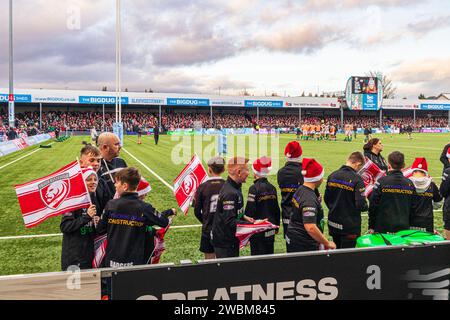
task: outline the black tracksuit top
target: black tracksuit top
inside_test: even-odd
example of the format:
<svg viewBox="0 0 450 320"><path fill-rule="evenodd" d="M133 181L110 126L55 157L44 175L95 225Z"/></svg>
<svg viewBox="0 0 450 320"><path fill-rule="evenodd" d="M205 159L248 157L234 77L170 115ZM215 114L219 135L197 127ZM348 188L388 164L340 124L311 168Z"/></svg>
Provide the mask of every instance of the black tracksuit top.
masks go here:
<svg viewBox="0 0 450 320"><path fill-rule="evenodd" d="M237 225L239 221L240 215L244 213L244 208L242 190L241 191L242 184L237 183L229 177L228 178L220 191L217 206L217 211L214 217L212 232L212 242L214 247L225 248L233 248L239 245L239 240L235 237ZM246 223L245 221L241 221L242 223Z"/></svg>
<svg viewBox="0 0 450 320"><path fill-rule="evenodd" d="M69 266L74 265L80 267L80 269L88 269L92 268L92 264L94 253L94 239L96 235L93 220L87 213L87 208L77 210L63 214L60 225L60 229L63 234L62 246L61 263L62 270L65 271ZM95 194L90 194L92 203L98 208L98 203Z"/></svg>
<svg viewBox="0 0 450 320"><path fill-rule="evenodd" d="M302 185L298 189L293 196L294 210L288 227L286 236L288 242L306 247L318 247L318 243L313 239L305 229L304 224L316 224L319 229L323 232L322 223L324 216L323 209L319 200L318 192Z"/></svg>
<svg viewBox="0 0 450 320"><path fill-rule="evenodd" d="M447 154L449 147L450 149L450 144L446 144L442 152L440 157L440 161L442 162L444 166L444 170L450 167L450 163L448 157L447 159Z"/></svg>
<svg viewBox="0 0 450 320"><path fill-rule="evenodd" d="M366 199L364 194L365 190L363 179L358 175L354 169L348 166L342 166L340 169L334 172L328 177L324 196L324 200L329 210L328 217L328 225L330 235L359 235L361 232L361 212L369 210Z"/></svg>
<svg viewBox="0 0 450 320"><path fill-rule="evenodd" d="M410 225L411 229L416 229L429 232L434 232L434 221L433 206L433 202L440 202L442 198L438 188L434 182L431 182L430 186L425 192L421 193L414 192L413 199L413 208L410 219Z"/></svg>
<svg viewBox="0 0 450 320"><path fill-rule="evenodd" d="M446 221L450 221L450 167L446 169L445 169L443 174L442 181L440 187L440 193L445 199L443 207L443 218L444 222Z"/></svg>
<svg viewBox="0 0 450 320"><path fill-rule="evenodd" d="M225 181L220 177L215 178L210 178L199 186L194 197L193 205L194 209L194 213L197 218L202 224L202 231L203 235L209 238L212 228L213 224L214 216L217 210L217 205L220 191L225 183Z"/></svg>
<svg viewBox="0 0 450 320"><path fill-rule="evenodd" d="M159 213L152 205L139 200L137 192L125 192L120 198L109 201L103 213L97 229L98 234L107 233L107 241L108 241L104 263L104 267L118 267L138 265L146 263L144 250L145 250L147 238L146 233L147 226L157 225L165 228L169 222L168 217L173 215L172 209Z"/></svg>
<svg viewBox="0 0 450 320"><path fill-rule="evenodd" d="M298 162L292 162L290 161L285 164L285 166L278 171L277 178L278 183L281 193L281 210L282 214L283 224L288 224L293 211L294 211L294 205L292 201L294 194L301 185L303 185L304 180L301 172L302 170L302 164Z"/></svg>
<svg viewBox="0 0 450 320"><path fill-rule="evenodd" d="M415 189L414 185L411 180L407 179L400 170L392 170L387 173L387 176L381 178L376 182L372 193L370 197L369 216L369 228L381 233L393 233L410 228L410 217L412 213L412 202Z"/></svg>
<svg viewBox="0 0 450 320"><path fill-rule="evenodd" d="M253 218L256 220L268 219L268 221L278 226L280 225L280 209L278 204L277 189L269 182L267 178L263 177L256 180L252 186L250 186L245 211L245 215ZM269 237L274 238L274 233L272 229L270 231L258 233L252 236L252 240Z"/></svg>

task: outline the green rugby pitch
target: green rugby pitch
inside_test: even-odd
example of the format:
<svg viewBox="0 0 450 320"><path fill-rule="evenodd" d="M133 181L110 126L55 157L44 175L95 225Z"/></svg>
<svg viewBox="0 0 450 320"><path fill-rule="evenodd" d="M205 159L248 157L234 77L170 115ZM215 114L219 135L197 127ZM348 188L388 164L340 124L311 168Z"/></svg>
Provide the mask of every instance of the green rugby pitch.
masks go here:
<svg viewBox="0 0 450 320"><path fill-rule="evenodd" d="M76 159L82 146L81 141L90 139L86 137L73 137L62 143L53 143L52 148L35 151L37 146L0 158L0 275L19 274L59 271L62 236L2 239L8 237L35 235L59 234L60 217L52 218L31 229L25 228L13 186L41 177L55 171L63 166ZM137 145L135 136L125 136L124 148L135 157L122 150L121 157L125 159L129 166L136 166L151 184L152 190L146 200L158 209L162 210L173 207L178 208L173 193L168 186L148 171L137 159L144 164L170 185L190 158L193 152L200 153L215 154L215 140L205 141L201 144L189 140L185 140L181 137L173 137L162 135L156 147L151 136L143 137L143 145ZM385 158L391 151L400 150L405 154L407 165L411 164L415 157L427 157L430 174L434 177L434 181L439 185L442 168L439 158L444 145L449 142L449 136L445 134L414 134L412 140L408 140L406 135L375 135L383 140ZM343 136L338 136L338 141L301 141L304 157L314 157L325 167L325 177L340 167L351 152L362 149L364 136L358 135L357 139L350 142L343 142ZM172 262L177 263L181 260L188 259L195 261L202 259L203 255L198 251L201 228L197 227L171 229L166 236L166 250L160 262ZM266 146L267 154L273 158L275 163L279 158L279 167L284 165L284 147L289 141L297 139L295 135L279 135L278 140L265 140L268 136L259 137L265 143L259 143L254 136L235 136L228 139L245 139L245 148L241 151L248 155L255 145ZM180 213L174 218L173 226L182 226L199 225L191 208L187 216ZM276 238L275 253L285 253L285 245L281 233ZM435 228L442 233L442 211L435 211ZM246 200L249 187L254 179L250 176L243 187L244 199ZM184 151L184 163L173 163L172 154L182 155ZM367 231L367 216L363 216L362 232ZM276 186L276 170L268 179ZM241 251L241 255L249 255L249 247ZM202 158L205 168L208 157ZM12 162L24 156L20 161ZM324 207L326 216L328 210Z"/></svg>

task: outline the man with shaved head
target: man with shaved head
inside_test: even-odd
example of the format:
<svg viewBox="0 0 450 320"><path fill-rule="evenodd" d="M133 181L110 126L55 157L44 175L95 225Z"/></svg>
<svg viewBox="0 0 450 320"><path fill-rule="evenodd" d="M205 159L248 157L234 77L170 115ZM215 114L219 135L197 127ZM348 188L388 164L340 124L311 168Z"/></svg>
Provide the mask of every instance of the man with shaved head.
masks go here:
<svg viewBox="0 0 450 320"><path fill-rule="evenodd" d="M100 178L105 180L108 186L111 196L115 194L114 178L114 174L122 168L126 168L127 166L126 162L119 157L121 147L119 138L116 134L109 132L104 132L99 135L97 143L102 157L101 166L98 174Z"/></svg>
<svg viewBox="0 0 450 320"><path fill-rule="evenodd" d="M249 222L254 222L253 218L244 217L244 205L242 191L242 184L245 183L249 174L248 159L241 157L233 157L228 162L227 171L228 169L228 176L227 180L219 193L217 205L217 210L214 219L211 233L214 250L217 258L239 257L239 241L235 235L238 221L244 219ZM240 221L244 223L245 221Z"/></svg>

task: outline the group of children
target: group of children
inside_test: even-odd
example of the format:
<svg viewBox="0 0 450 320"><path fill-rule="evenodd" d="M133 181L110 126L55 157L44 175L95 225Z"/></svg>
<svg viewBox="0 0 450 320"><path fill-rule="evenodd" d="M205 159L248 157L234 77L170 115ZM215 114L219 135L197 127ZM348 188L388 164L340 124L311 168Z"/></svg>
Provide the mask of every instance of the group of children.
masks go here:
<svg viewBox="0 0 450 320"><path fill-rule="evenodd" d="M106 254L100 266L105 267L130 266L149 263L154 249L153 237L155 236L155 231L152 226L166 227L169 223L169 217L177 213L175 209L170 209L160 213L144 200L151 189L150 184L142 177L137 169L133 167L127 167L115 172L114 176L115 184L115 195L111 192L103 175L98 174L101 166L101 155L98 147L87 145L81 149L80 164L82 168L82 174L91 198L91 207L65 213L62 218L60 228L63 235L61 262L62 270L66 270L72 266L82 269L89 269L93 267L94 255L94 241L96 237L106 234Z"/></svg>
<svg viewBox="0 0 450 320"><path fill-rule="evenodd" d="M406 228L434 232L434 211L444 197L444 226L446 239L450 238L450 168L445 170L440 188L432 182L424 158L417 158L406 177L402 171L405 165L403 153L395 152L389 155L389 170L386 177L379 179L370 198L370 206L365 204L364 185L357 173L365 163L364 156L359 152L352 153L344 166L329 176L324 197L329 210L328 223L330 234L336 242L330 241L323 235L323 220L322 197L317 191L324 178L324 169L315 159L301 159L302 150L298 142L292 141L285 147L286 165L278 171L277 178L282 197L280 211L276 188L267 180L271 167L271 159L266 157L258 159L251 166L254 176L254 184L250 187L246 206L240 209L222 200L221 194L226 192L236 193L245 179L238 183L231 181L231 171L226 181L221 178L225 168L225 160L217 156L208 162L209 179L198 188L194 203L194 213L203 224L200 251L205 252L205 258L214 258L218 240L216 231L216 245L211 239L214 229L221 228L217 223L215 214L236 210L236 218L239 210L250 220L268 220L278 226L282 221L288 252L316 250L320 244L329 249L344 247L347 237L351 236L350 246L354 247L356 238L361 232L361 212L369 210L369 229L379 232L393 232ZM144 200L151 189L149 183L142 177L136 168L128 167L115 172L115 196L109 190L103 175L98 175L101 164L101 153L95 146L87 145L81 150L80 159L83 177L91 197L92 205L88 208L65 213L62 218L60 226L63 236L61 261L63 271L73 265L86 270L93 267L94 256L94 238L107 234L106 254L101 267L118 267L148 264L154 249L153 240L155 233L152 226L166 227L169 223L169 218L177 212L172 208L160 213ZM267 232L253 237L250 241L252 254L273 254L275 232ZM342 234L355 220L358 225L352 225L352 234ZM233 188L227 191L226 184Z"/></svg>

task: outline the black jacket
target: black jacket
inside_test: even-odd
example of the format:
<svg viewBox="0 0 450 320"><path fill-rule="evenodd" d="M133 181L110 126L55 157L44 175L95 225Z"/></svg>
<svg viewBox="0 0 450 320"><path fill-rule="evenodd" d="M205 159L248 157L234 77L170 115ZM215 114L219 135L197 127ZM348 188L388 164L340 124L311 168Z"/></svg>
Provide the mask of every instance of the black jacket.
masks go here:
<svg viewBox="0 0 450 320"><path fill-rule="evenodd" d="M107 233L107 239L108 243L104 263L104 267L117 267L138 265L146 263L145 254L145 250L147 237L146 232L147 226L158 225L165 228L169 222L168 217L174 213L171 209L160 213L149 204L138 199L138 194L134 192L123 193L120 198L109 201L103 213L97 229L98 234Z"/></svg>
<svg viewBox="0 0 450 320"><path fill-rule="evenodd" d="M430 186L424 193L420 193L414 192L413 199L413 208L410 219L410 225L411 229L418 229L424 231L430 232L434 232L434 221L433 206L433 202L440 202L442 198L438 188L434 182L431 182Z"/></svg>
<svg viewBox="0 0 450 320"><path fill-rule="evenodd" d="M449 167L450 167L450 163L448 158L447 157L447 152L450 147L450 144L447 144L444 148L442 152L440 157L440 161L442 162L444 166L444 170Z"/></svg>
<svg viewBox="0 0 450 320"><path fill-rule="evenodd" d="M410 228L410 217L412 213L412 200L415 189L414 184L408 179L404 177L403 173L399 170L388 171L387 176L381 178L376 182L372 193L370 197L369 218L369 229L373 229L375 232L386 233L393 233Z"/></svg>
<svg viewBox="0 0 450 320"><path fill-rule="evenodd" d="M297 162L292 162L290 161L285 164L285 166L278 171L277 178L278 183L281 193L281 207L283 224L288 224L293 211L294 211L294 205L292 201L294 194L299 187L303 184L304 180L301 172L302 170L302 164Z"/></svg>
<svg viewBox="0 0 450 320"><path fill-rule="evenodd" d="M450 221L450 167L446 169L445 169L443 174L442 181L440 187L440 193L445 199L443 207L443 220L446 221Z"/></svg>
<svg viewBox="0 0 450 320"><path fill-rule="evenodd" d="M364 193L365 189L363 179L358 175L354 169L348 166L342 166L340 169L332 173L328 178L324 196L324 200L329 210L328 217L328 225L330 235L359 235L361 231L361 212L369 210Z"/></svg>
<svg viewBox="0 0 450 320"><path fill-rule="evenodd" d="M110 174L107 173L118 168L126 168L127 166L126 162L123 159L119 158L115 158L110 161L102 160L101 162L101 166L98 172L98 174L99 178L104 180L107 184L109 191L109 192L113 197L116 191L114 186L115 182L115 181L111 180L111 175L114 180L115 172Z"/></svg>
<svg viewBox="0 0 450 320"><path fill-rule="evenodd" d="M365 151L364 154L364 156L368 158L374 163L382 170L387 172L388 171L388 167L387 163L381 154L380 152L378 155L377 155L373 153L370 151Z"/></svg>
<svg viewBox="0 0 450 320"><path fill-rule="evenodd" d="M210 178L199 186L194 197L193 205L194 209L194 213L197 218L202 224L202 231L203 235L209 238L212 229L214 216L217 210L217 205L220 191L225 183L225 180L219 177L217 178Z"/></svg>
<svg viewBox="0 0 450 320"><path fill-rule="evenodd" d="M94 253L94 239L96 235L93 220L87 213L87 209L81 209L72 212L68 212L63 215L60 225L60 229L63 234L62 246L61 263L62 270L65 271L69 266L73 265L77 266L81 269L88 269L92 268L92 264ZM98 203L96 202L95 195L91 194L91 200L94 205L98 206Z"/></svg>
<svg viewBox="0 0 450 320"><path fill-rule="evenodd" d="M212 242L214 247L225 248L234 248L239 246L239 240L235 237L238 221L244 213L244 208L242 190L241 191L242 184L237 183L229 177L228 178L220 191L217 206L217 211L214 217L213 225L211 235L212 233ZM245 221L241 221L242 223L246 223Z"/></svg>
<svg viewBox="0 0 450 320"><path fill-rule="evenodd" d="M280 209L278 204L277 189L265 178L258 178L249 189L249 193L245 210L245 215L253 218L256 220L268 219L268 221L278 226L280 225ZM274 229L266 232L253 235L252 239L272 238L274 241Z"/></svg>
<svg viewBox="0 0 450 320"><path fill-rule="evenodd" d="M108 201L113 199L114 194L111 194L109 187L106 181L106 180L99 178L98 181L98 185L95 194L97 201L97 215L100 216L103 212L104 208L105 208Z"/></svg>
<svg viewBox="0 0 450 320"><path fill-rule="evenodd" d="M313 249L318 249L319 245L309 234L305 229L304 224L316 224L319 229L323 232L323 226L322 222L324 217L323 209L319 200L318 193L305 186L300 186L293 196L294 209L287 231L286 238L287 244L299 245L305 247L310 247Z"/></svg>

